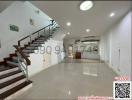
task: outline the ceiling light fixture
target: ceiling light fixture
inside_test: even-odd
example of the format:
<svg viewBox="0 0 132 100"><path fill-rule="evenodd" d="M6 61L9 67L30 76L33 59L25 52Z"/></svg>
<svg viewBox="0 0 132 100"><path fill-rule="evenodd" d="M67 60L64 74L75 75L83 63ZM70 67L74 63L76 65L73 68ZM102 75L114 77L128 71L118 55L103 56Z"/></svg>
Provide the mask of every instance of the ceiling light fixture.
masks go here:
<svg viewBox="0 0 132 100"><path fill-rule="evenodd" d="M71 91L68 91L68 95L71 95Z"/></svg>
<svg viewBox="0 0 132 100"><path fill-rule="evenodd" d="M66 24L67 26L71 26L71 22L67 22Z"/></svg>
<svg viewBox="0 0 132 100"><path fill-rule="evenodd" d="M91 1L83 1L80 5L80 10L85 11L91 9L93 6L93 2Z"/></svg>
<svg viewBox="0 0 132 100"><path fill-rule="evenodd" d="M66 33L69 35L70 35L70 32Z"/></svg>
<svg viewBox="0 0 132 100"><path fill-rule="evenodd" d="M90 29L86 29L86 32L90 32Z"/></svg>
<svg viewBox="0 0 132 100"><path fill-rule="evenodd" d="M116 14L113 12L111 14L110 12L110 17L112 17Z"/></svg>

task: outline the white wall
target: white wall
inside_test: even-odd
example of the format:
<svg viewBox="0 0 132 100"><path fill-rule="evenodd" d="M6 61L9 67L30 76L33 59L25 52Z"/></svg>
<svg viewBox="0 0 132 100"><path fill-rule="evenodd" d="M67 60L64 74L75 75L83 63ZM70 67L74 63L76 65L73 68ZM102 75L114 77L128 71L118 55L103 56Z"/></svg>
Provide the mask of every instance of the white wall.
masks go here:
<svg viewBox="0 0 132 100"><path fill-rule="evenodd" d="M12 4L0 14L0 39L2 48L0 48L0 61L2 61L4 57L8 57L10 53L13 53L14 51L13 45L16 44L18 40L28 35L29 34L38 30L49 24L49 22L50 18L47 15L40 11L40 14L36 13L36 9L37 10L39 9L37 8L30 3L26 1L27 2L21 1L16 1ZM9 25L11 24L16 25L19 27L19 32L10 31L9 29ZM29 19L32 18L34 20L35 24L34 26L30 24ZM29 40L28 38L24 43Z"/></svg>
<svg viewBox="0 0 132 100"><path fill-rule="evenodd" d="M30 3L29 2L17 1L16 1L5 10L0 14L0 40L2 44L2 48L0 48L0 62L4 57L8 57L10 53L11 53L15 52L13 46L15 44L17 44L17 41L22 38L40 29L49 24L50 24L49 20L51 20L51 18L47 16L47 15L40 11L40 12L38 15L35 11L39 9L37 8ZM31 60L31 64L32 65L28 66L29 76L31 76L39 72L40 71L58 63L64 59L64 52L62 52L63 46L63 39L65 35L61 29L54 33L53 38L54 39L50 39L44 44L42 44L46 49L48 45L49 46L52 48L51 54L49 54L46 52L42 51L42 49L40 46L38 50L36 50L34 51L39 53L31 53L29 59ZM19 32L10 31L9 28L9 24L11 24L19 26ZM54 53L56 52L55 47L58 46L62 49L61 50L59 54ZM29 19L31 18L34 19L35 24L34 26L30 25ZM26 41L27 43L27 40L23 42L23 45Z"/></svg>
<svg viewBox="0 0 132 100"><path fill-rule="evenodd" d="M59 41L63 41L63 40L66 35L65 33L67 33L65 31L59 28L53 35L53 39Z"/></svg>
<svg viewBox="0 0 132 100"><path fill-rule="evenodd" d="M49 40L43 44L41 45L44 47L39 47L39 49L34 51L36 52L35 53L31 53L29 58L31 62L31 64L32 65L28 66L28 72L30 77L45 69L50 67L60 62L64 59L64 52L62 52L63 46L63 41L60 41L51 39ZM55 48L57 46L59 46L61 48L59 52L57 52Z"/></svg>
<svg viewBox="0 0 132 100"><path fill-rule="evenodd" d="M108 63L110 67L114 69L119 75L124 75L131 76L131 61L132 63L131 56L131 26L132 28L131 23L131 14L132 12L130 12L125 16L116 24L112 27L109 31L102 35L100 43L100 53L101 59Z"/></svg>
<svg viewBox="0 0 132 100"><path fill-rule="evenodd" d="M45 43L44 41L44 45L43 43L41 48L40 46L38 50L35 50L35 53L31 53L29 58L31 62L31 64L32 65L28 66L29 75L30 77L45 69L46 69L56 64L57 64L63 60L65 56L65 53L63 51L63 44L64 32L60 30L56 31L52 37L53 38L48 39Z"/></svg>
<svg viewBox="0 0 132 100"><path fill-rule="evenodd" d="M68 50L69 46L71 46L71 44L74 44L75 43L75 39L68 39L68 38L64 39L65 52L66 51L66 54L65 55L67 57L69 56L69 53L68 52L70 51ZM74 46L74 45L73 46ZM74 48L74 47L73 47Z"/></svg>

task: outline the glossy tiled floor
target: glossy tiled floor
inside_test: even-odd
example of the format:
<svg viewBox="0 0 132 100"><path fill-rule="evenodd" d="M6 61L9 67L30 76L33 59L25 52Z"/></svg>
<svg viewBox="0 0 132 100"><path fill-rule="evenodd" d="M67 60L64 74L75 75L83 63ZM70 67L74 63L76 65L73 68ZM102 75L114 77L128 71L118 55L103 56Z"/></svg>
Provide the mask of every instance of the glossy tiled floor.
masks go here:
<svg viewBox="0 0 132 100"><path fill-rule="evenodd" d="M31 78L32 81L33 79L33 87L22 95L18 97L18 100L22 99L25 100L49 100L49 99L56 100L68 100L75 99L79 96L92 96L90 95L99 96L112 96L112 85L114 78L116 75L107 65L96 60L69 60L71 61L66 60L65 61L61 63L51 67L43 71Z"/></svg>

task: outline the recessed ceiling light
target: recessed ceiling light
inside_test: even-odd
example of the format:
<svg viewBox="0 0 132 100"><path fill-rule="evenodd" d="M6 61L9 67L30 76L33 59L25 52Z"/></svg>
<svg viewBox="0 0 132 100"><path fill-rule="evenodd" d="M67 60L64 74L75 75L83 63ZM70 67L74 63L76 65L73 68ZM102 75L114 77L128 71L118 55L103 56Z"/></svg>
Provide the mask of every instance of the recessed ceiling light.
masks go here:
<svg viewBox="0 0 132 100"><path fill-rule="evenodd" d="M113 12L111 14L110 12L110 17L112 17L116 14Z"/></svg>
<svg viewBox="0 0 132 100"><path fill-rule="evenodd" d="M86 29L86 32L90 32L90 29Z"/></svg>
<svg viewBox="0 0 132 100"><path fill-rule="evenodd" d="M68 91L68 94L71 95L71 91Z"/></svg>
<svg viewBox="0 0 132 100"><path fill-rule="evenodd" d="M69 35L70 33L71 32L66 33Z"/></svg>
<svg viewBox="0 0 132 100"><path fill-rule="evenodd" d="M85 11L91 9L93 6L93 2L91 1L83 1L80 5L80 10Z"/></svg>
<svg viewBox="0 0 132 100"><path fill-rule="evenodd" d="M67 22L66 24L67 26L71 26L71 22Z"/></svg>

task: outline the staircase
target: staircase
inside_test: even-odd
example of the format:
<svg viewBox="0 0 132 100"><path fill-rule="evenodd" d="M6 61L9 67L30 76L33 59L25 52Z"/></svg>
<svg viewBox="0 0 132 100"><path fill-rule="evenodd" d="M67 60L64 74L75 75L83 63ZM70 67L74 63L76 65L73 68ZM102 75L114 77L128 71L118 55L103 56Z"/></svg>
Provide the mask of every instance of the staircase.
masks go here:
<svg viewBox="0 0 132 100"><path fill-rule="evenodd" d="M42 44L50 38L51 38L53 33L55 29L55 28L52 27L53 31L51 30L49 30L50 34L48 35L42 35L38 34L38 35L34 40L30 40L30 42L29 42L22 47L21 48L20 41L21 41L33 35L34 34L38 33L46 28L48 28L46 27L34 33L29 36L18 41L18 45L14 45L14 46L16 49L15 53L10 54L9 57L5 58L4 57L4 62L0 64L0 100L9 99L10 99L21 93L23 91L32 85L32 81L28 79L28 65L30 65L32 63L28 58L30 54L30 53L34 53L34 50L37 50L41 45ZM24 63L26 67L22 66L21 62L22 63ZM52 25L48 25L48 26L49 27L53 26L53 22ZM57 26L56 28L58 28Z"/></svg>

